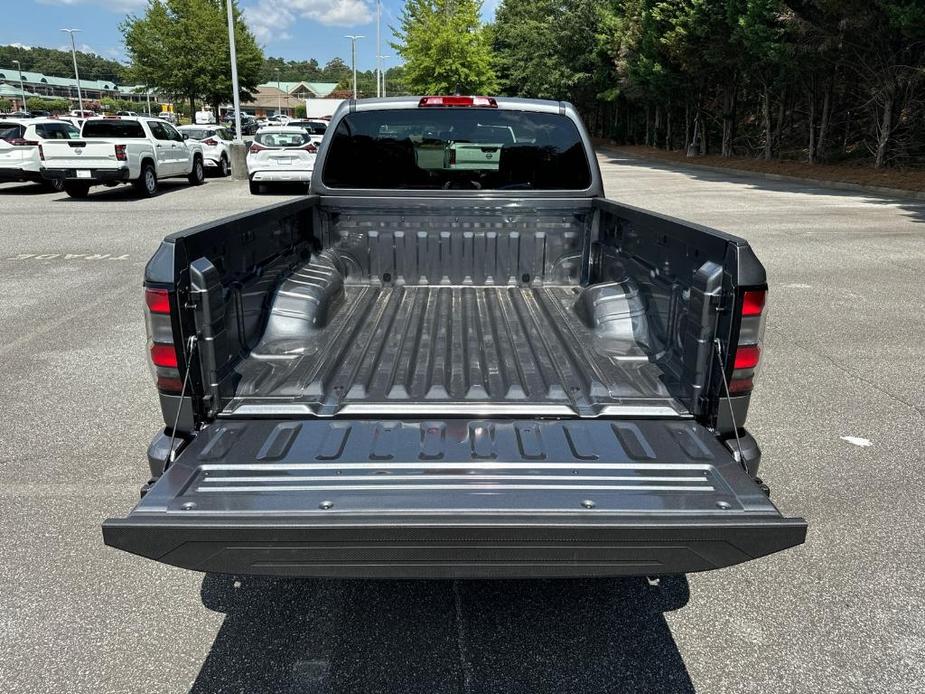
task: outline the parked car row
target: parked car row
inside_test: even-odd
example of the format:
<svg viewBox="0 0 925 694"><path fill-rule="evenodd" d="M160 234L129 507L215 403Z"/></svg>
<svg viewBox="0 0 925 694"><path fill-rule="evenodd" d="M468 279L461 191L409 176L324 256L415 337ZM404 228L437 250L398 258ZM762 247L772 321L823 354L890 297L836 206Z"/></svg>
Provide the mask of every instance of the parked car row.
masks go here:
<svg viewBox="0 0 925 694"><path fill-rule="evenodd" d="M21 118L0 120L0 181L31 181L40 183L50 190L67 192L71 197L84 198L95 185L113 186L129 182L142 197L157 194L159 181L165 178L184 176L194 185L202 184L207 169L222 177L231 174L233 129L221 124L188 125L177 128L160 118L132 115L127 113L116 117ZM327 128L326 120L290 119L287 124L265 126L256 130L246 156L250 192L261 193L267 185L279 183L310 183L315 159Z"/></svg>

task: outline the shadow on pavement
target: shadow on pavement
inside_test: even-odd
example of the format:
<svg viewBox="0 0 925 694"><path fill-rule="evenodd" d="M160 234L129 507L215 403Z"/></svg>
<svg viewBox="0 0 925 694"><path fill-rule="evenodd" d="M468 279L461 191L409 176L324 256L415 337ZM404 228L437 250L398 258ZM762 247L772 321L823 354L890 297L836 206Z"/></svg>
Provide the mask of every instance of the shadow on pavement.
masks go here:
<svg viewBox="0 0 925 694"><path fill-rule="evenodd" d="M0 185L0 195L17 195L30 196L48 194L61 194L39 183L31 182L13 182Z"/></svg>
<svg viewBox="0 0 925 694"><path fill-rule="evenodd" d="M204 606L227 615L191 691L198 694L218 691L271 692L436 694L454 692L538 694L542 692L694 692L693 686L663 614L688 604L689 589L686 577L667 577L655 588L642 579L609 579L540 581L348 581L276 579L206 575L201 589Z"/></svg>
<svg viewBox="0 0 925 694"><path fill-rule="evenodd" d="M72 198L65 194L53 201L56 203L62 203L81 204L93 202L141 202L154 198L147 198L141 195L129 184L118 184L113 186L98 185L90 188L89 195L85 198ZM158 190L155 198L163 196L192 187L184 178L158 180ZM210 183L209 177L203 185L207 187Z"/></svg>
<svg viewBox="0 0 925 694"><path fill-rule="evenodd" d="M903 197L858 190L845 190L827 186L825 180L814 183L808 183L798 180L788 181L763 178L761 174L743 170L729 169L722 172L699 167L695 164L685 165L666 161L618 154L611 151L599 150L609 164L640 166L683 174L700 181L729 183L745 185L751 188L769 191L829 196L862 198L865 202L882 205L894 205L906 212L913 221L921 223L925 222L925 202L911 197Z"/></svg>

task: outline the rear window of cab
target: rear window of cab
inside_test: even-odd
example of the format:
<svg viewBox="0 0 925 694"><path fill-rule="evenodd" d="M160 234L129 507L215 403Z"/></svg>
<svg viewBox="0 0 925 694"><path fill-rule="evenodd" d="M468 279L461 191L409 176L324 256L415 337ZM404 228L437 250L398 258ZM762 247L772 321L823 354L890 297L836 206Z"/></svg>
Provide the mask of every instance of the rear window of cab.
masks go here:
<svg viewBox="0 0 925 694"><path fill-rule="evenodd" d="M343 116L331 134L322 177L324 185L331 188L445 190L584 190L591 186L591 168L579 130L571 119L562 114L490 108L420 108L359 111Z"/></svg>
<svg viewBox="0 0 925 694"><path fill-rule="evenodd" d="M82 137L91 138L145 138L146 136L143 128L140 122L132 120L122 120L113 119L109 120L87 120L84 124L81 133Z"/></svg>

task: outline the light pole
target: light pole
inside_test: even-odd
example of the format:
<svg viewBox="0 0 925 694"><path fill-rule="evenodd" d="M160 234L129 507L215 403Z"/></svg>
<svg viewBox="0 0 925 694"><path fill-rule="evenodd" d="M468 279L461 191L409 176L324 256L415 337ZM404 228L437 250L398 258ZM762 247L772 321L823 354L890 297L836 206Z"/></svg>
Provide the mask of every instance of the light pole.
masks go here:
<svg viewBox="0 0 925 694"><path fill-rule="evenodd" d="M381 74L381 97L385 99L387 95L386 90L386 73L384 70ZM383 61L390 59L392 56L383 55L378 57Z"/></svg>
<svg viewBox="0 0 925 694"><path fill-rule="evenodd" d="M19 72L19 78L21 90L22 110L25 114L27 112L26 103L26 99L23 80L21 66L19 59L11 61L16 64Z"/></svg>
<svg viewBox="0 0 925 694"><path fill-rule="evenodd" d="M79 29L60 29L64 32L69 33L72 46L72 56L76 82L78 96L79 108L81 112L81 116L83 116L83 110L82 95L80 87L80 81L76 58L76 50L74 34L80 31Z"/></svg>
<svg viewBox="0 0 925 694"><path fill-rule="evenodd" d="M352 62L353 84L353 99L357 100L357 82L356 59L356 44L359 39L366 38L361 35L345 35L346 38L351 39L352 45Z"/></svg>
<svg viewBox="0 0 925 694"><path fill-rule="evenodd" d="M146 83L145 87L146 101L146 109L147 109L146 113L151 116L150 101L150 91L148 86Z"/></svg>
<svg viewBox="0 0 925 694"><path fill-rule="evenodd" d="M277 80L278 98L278 104L277 115L282 115L281 108L281 96L280 81L279 77L280 73L280 69L278 68L274 68L276 75Z"/></svg>
<svg viewBox="0 0 925 694"><path fill-rule="evenodd" d="M377 97L382 97L381 88L382 77L381 58L381 34L380 30L381 20L381 0L377 0L376 7L377 11L376 34L376 54L377 60L376 71L377 83L376 88Z"/></svg>
<svg viewBox="0 0 925 694"><path fill-rule="evenodd" d="M226 0L228 31L229 38L230 58L232 78L233 102L235 113L235 142L242 143L240 107L240 99L236 55L236 47L234 31L234 24L232 0ZM233 165L233 171L236 171L237 165L237 161Z"/></svg>

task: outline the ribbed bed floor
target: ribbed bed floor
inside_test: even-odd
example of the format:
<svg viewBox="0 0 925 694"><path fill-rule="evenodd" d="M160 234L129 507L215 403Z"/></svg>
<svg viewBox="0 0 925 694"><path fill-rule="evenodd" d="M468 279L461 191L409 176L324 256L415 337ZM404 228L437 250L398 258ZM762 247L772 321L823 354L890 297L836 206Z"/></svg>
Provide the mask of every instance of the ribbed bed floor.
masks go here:
<svg viewBox="0 0 925 694"><path fill-rule="evenodd" d="M579 288L572 286L515 287L375 286L346 286L346 299L325 326L295 347L290 341L275 351L272 344L239 366L240 381L226 414L395 414L425 416L508 414L594 416L608 413L671 414L685 411L668 393L661 371L632 340L602 339L579 318L573 307Z"/></svg>

